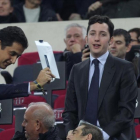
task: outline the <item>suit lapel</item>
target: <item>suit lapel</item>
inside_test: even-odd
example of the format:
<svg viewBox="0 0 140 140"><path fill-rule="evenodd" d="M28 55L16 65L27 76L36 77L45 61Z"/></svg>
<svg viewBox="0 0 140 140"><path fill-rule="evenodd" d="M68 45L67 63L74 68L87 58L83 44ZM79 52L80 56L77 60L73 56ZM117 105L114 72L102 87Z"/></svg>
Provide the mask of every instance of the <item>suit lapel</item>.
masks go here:
<svg viewBox="0 0 140 140"><path fill-rule="evenodd" d="M81 77L82 77L80 82L81 84L80 83L81 87L80 85L81 89L80 88L81 92L82 93L84 94L81 94L81 99L83 99L84 107L86 107L87 100L88 90L89 76L89 70L90 60L88 60L82 65L82 69L80 70L82 70Z"/></svg>
<svg viewBox="0 0 140 140"><path fill-rule="evenodd" d="M98 111L100 107L103 100L104 96L105 95L108 88L113 77L115 70L114 60L112 56L111 57L110 53L105 64L105 65L103 73L101 82L99 91L98 104Z"/></svg>

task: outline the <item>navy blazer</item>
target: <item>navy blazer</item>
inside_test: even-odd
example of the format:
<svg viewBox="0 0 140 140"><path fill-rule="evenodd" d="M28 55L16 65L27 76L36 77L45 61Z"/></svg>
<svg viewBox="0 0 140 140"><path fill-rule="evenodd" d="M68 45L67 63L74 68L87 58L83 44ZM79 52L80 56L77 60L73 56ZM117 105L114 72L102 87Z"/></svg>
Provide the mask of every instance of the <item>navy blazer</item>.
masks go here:
<svg viewBox="0 0 140 140"><path fill-rule="evenodd" d="M98 120L102 129L110 136L110 140L114 139L112 138L117 138L117 140L136 140L134 128L133 123L134 114L137 95L137 86L134 72L132 63L129 62L109 55L105 64L99 91L98 104ZM68 131L76 128L80 120L84 118L84 116L86 108L88 92L89 70L89 66L90 62L89 59L78 64L74 65L70 75L67 91L65 103L65 109L63 114L63 118L66 131L67 132Z"/></svg>
<svg viewBox="0 0 140 140"><path fill-rule="evenodd" d="M0 100L5 99L9 99L19 97L27 97L29 95L28 92L28 83L25 83L21 84L0 84Z"/></svg>

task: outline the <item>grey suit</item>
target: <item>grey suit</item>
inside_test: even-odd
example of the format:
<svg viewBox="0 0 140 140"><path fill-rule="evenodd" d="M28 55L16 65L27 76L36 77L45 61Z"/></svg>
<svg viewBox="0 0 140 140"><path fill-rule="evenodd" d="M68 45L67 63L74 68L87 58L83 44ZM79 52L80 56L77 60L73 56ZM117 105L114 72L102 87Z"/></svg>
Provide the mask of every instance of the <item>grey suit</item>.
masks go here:
<svg viewBox="0 0 140 140"><path fill-rule="evenodd" d="M98 101L98 120L102 129L109 135L111 140L112 139L116 138L119 140L134 140L136 139L134 130L133 121L134 114L135 108L135 104L137 96L137 86L136 82L132 63L126 61L118 58L113 57L109 55L105 64L104 70L100 86ZM89 66L90 61L86 59L86 61L80 63L74 66L71 72L71 74L69 80L66 98L65 103L65 109L63 115L64 123L66 130L67 131L76 128L80 120L84 118L85 111L87 102L88 88Z"/></svg>

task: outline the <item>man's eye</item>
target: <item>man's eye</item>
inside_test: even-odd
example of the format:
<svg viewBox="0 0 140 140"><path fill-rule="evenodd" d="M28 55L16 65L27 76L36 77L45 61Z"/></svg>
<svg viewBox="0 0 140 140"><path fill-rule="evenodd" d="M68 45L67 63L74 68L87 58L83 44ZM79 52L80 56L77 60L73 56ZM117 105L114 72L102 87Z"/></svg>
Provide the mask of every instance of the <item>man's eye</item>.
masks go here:
<svg viewBox="0 0 140 140"><path fill-rule="evenodd" d="M71 36L67 36L67 38L71 38Z"/></svg>
<svg viewBox="0 0 140 140"><path fill-rule="evenodd" d="M120 42L116 42L116 44L121 45L119 44L123 44Z"/></svg>
<svg viewBox="0 0 140 140"><path fill-rule="evenodd" d="M79 37L79 35L75 35L75 37Z"/></svg>
<svg viewBox="0 0 140 140"><path fill-rule="evenodd" d="M92 36L96 34L94 33L90 33L91 36L92 34Z"/></svg>
<svg viewBox="0 0 140 140"><path fill-rule="evenodd" d="M102 36L106 36L106 34L101 34Z"/></svg>
<svg viewBox="0 0 140 140"><path fill-rule="evenodd" d="M72 132L73 136L75 133L76 132Z"/></svg>

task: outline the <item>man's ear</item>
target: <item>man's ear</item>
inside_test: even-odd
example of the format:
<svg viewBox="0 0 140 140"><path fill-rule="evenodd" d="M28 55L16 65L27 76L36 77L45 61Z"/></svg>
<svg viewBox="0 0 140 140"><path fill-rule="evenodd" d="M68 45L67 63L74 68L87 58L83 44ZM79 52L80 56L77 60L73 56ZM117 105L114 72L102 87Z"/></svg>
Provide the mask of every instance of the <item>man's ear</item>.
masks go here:
<svg viewBox="0 0 140 140"><path fill-rule="evenodd" d="M11 5L10 9L10 13L12 13L14 9Z"/></svg>
<svg viewBox="0 0 140 140"><path fill-rule="evenodd" d="M64 38L64 42L66 45L66 40Z"/></svg>
<svg viewBox="0 0 140 140"><path fill-rule="evenodd" d="M38 131L40 129L41 125L40 121L38 120L36 120L36 131Z"/></svg>
<svg viewBox="0 0 140 140"><path fill-rule="evenodd" d="M110 45L113 41L113 35L110 39L109 44Z"/></svg>
<svg viewBox="0 0 140 140"><path fill-rule="evenodd" d="M126 52L126 53L130 51L131 47L130 43L127 47Z"/></svg>
<svg viewBox="0 0 140 140"><path fill-rule="evenodd" d="M92 138L92 134L90 132L87 136L86 134L86 140L91 140Z"/></svg>

